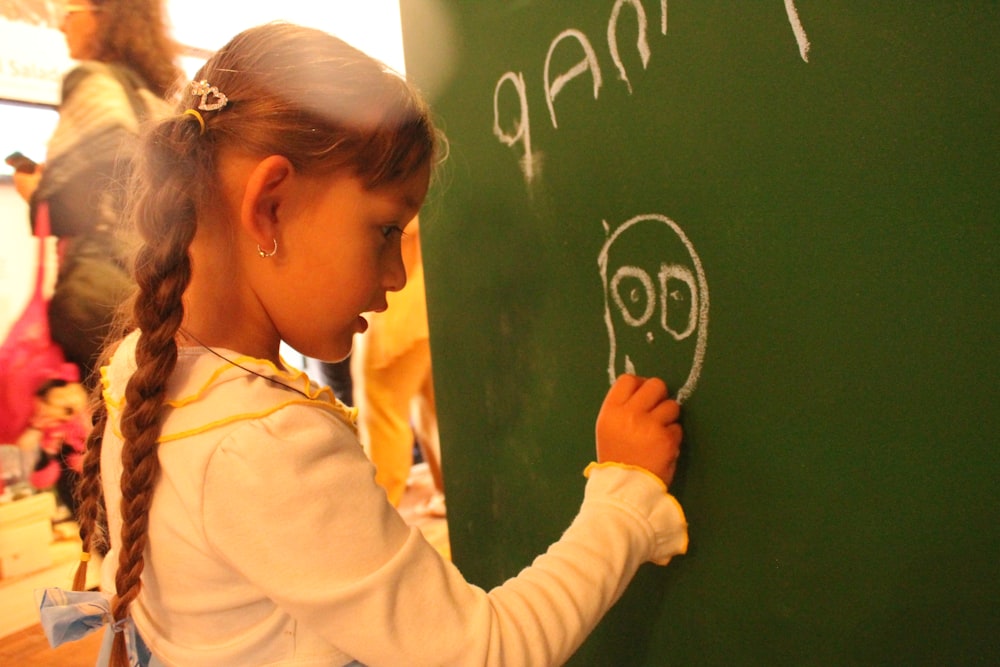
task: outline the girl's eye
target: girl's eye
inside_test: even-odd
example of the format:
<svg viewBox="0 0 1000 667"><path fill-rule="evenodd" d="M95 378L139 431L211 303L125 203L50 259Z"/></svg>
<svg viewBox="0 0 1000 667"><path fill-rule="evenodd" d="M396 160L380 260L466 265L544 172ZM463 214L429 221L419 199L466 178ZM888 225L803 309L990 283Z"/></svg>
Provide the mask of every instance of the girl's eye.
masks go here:
<svg viewBox="0 0 1000 667"><path fill-rule="evenodd" d="M388 239L393 237L393 235L397 234L401 237L403 234L403 230L396 225L384 225L381 230L384 237Z"/></svg>

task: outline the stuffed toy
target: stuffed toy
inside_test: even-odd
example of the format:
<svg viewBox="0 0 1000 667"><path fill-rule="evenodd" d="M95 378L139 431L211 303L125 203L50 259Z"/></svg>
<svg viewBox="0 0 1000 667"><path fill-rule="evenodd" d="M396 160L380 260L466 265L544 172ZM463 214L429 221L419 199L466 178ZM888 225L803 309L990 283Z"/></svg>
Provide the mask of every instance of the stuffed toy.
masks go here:
<svg viewBox="0 0 1000 667"><path fill-rule="evenodd" d="M54 379L46 382L36 391L34 401L34 412L29 426L18 440L17 445L24 451L37 452L38 456L34 471L30 476L30 482L38 491L55 487L60 499L75 518L76 512L75 487L82 465L85 443L90 427L87 392L80 383Z"/></svg>

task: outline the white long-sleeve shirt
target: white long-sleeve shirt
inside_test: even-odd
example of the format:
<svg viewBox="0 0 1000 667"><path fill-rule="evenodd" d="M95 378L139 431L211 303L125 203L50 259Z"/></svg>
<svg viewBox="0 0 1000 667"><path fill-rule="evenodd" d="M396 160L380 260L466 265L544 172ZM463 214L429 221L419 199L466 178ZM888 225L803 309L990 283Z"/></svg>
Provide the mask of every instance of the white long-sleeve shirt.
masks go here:
<svg viewBox="0 0 1000 667"><path fill-rule="evenodd" d="M652 474L615 466L597 466L590 471L580 512L562 537L520 574L488 592L471 584L394 510L374 481L374 471L357 440L350 411L304 377L222 348L215 351L237 364L273 379L268 381L199 348L182 348L168 391L170 403L159 448L161 471L151 506L141 594L130 606L136 625L155 656L168 665L257 665L338 666L356 660L368 666L475 665L531 666L557 665L567 661L645 561L664 563L687 547L686 523L681 508ZM101 456L112 551L104 560L103 587L112 592L120 539L121 410L126 382L134 370L135 333L122 344L104 373L105 399L111 413Z"/></svg>

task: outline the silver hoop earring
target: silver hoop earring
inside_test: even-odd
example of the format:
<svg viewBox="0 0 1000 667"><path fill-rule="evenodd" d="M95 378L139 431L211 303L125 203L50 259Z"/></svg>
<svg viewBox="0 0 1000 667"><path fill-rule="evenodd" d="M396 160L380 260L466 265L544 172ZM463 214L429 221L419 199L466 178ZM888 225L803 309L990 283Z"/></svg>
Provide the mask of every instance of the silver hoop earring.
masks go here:
<svg viewBox="0 0 1000 667"><path fill-rule="evenodd" d="M278 243L275 237L273 240L273 247L270 252L266 252L258 243L257 248L258 253L261 258L268 258L273 256L276 254L278 247Z"/></svg>

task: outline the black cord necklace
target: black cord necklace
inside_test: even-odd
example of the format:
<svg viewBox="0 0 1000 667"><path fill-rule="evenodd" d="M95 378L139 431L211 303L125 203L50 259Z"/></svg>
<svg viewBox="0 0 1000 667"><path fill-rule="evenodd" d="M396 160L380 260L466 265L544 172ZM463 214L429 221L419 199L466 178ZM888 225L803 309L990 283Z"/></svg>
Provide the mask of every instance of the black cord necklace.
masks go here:
<svg viewBox="0 0 1000 667"><path fill-rule="evenodd" d="M200 346L215 356L229 364L250 374L261 378L265 380L291 390L303 396L308 399L311 398L307 393L297 388L279 381L274 378L245 367L221 354L204 343L198 338L180 326L178 331L184 336L191 339Z"/></svg>

